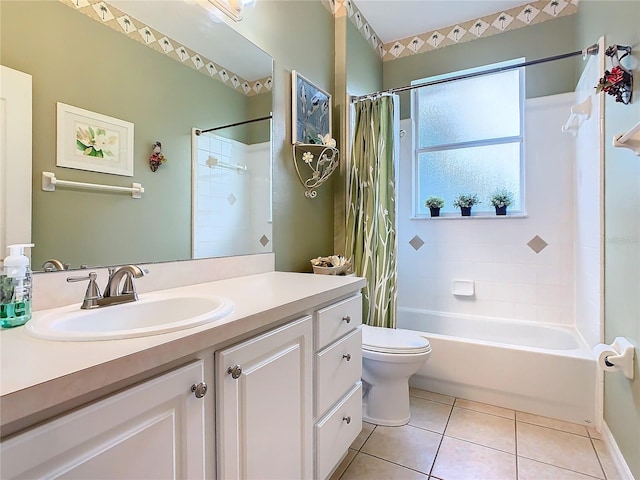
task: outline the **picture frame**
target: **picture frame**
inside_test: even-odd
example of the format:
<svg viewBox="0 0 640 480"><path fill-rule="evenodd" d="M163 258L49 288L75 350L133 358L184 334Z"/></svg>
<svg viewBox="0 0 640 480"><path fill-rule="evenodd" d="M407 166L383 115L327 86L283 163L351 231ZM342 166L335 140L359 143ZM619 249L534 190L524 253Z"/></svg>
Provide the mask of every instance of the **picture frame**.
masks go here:
<svg viewBox="0 0 640 480"><path fill-rule="evenodd" d="M296 71L292 70L292 143L313 143L317 144L321 143L318 135L331 135L332 101L331 103L332 96L314 84Z"/></svg>
<svg viewBox="0 0 640 480"><path fill-rule="evenodd" d="M57 153L56 166L124 176L133 176L134 172L133 150L134 152L134 124L129 122L59 102L57 102Z"/></svg>

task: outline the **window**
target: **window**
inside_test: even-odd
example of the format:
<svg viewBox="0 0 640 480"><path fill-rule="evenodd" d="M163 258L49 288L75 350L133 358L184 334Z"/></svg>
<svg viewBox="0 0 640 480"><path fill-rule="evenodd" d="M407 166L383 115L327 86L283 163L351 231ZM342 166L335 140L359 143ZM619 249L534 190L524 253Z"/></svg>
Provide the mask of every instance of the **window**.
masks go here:
<svg viewBox="0 0 640 480"><path fill-rule="evenodd" d="M459 215L459 211L451 205L458 194L477 194L481 203L473 207L473 214L495 212L489 198L498 189L507 189L513 193L514 202L509 208L510 213L523 212L523 195L524 67L497 73L489 73L469 78L418 88L413 92L412 113L415 131L414 210L417 217L428 216L429 210L423 203L429 196L437 196L446 200L441 214ZM523 62L524 58L511 61L414 81L416 84L494 69Z"/></svg>

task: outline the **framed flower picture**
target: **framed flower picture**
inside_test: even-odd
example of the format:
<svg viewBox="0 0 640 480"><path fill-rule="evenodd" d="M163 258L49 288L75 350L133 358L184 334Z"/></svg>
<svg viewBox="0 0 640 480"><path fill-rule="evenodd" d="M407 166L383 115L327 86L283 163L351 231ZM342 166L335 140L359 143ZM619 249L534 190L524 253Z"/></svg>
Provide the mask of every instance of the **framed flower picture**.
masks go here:
<svg viewBox="0 0 640 480"><path fill-rule="evenodd" d="M133 156L134 124L129 122L57 102L57 166L104 173L127 176L133 176Z"/></svg>
<svg viewBox="0 0 640 480"><path fill-rule="evenodd" d="M331 99L331 95L321 89L294 70L292 73L292 143L302 143L313 144L322 143L320 136L331 135L331 120L332 114Z"/></svg>

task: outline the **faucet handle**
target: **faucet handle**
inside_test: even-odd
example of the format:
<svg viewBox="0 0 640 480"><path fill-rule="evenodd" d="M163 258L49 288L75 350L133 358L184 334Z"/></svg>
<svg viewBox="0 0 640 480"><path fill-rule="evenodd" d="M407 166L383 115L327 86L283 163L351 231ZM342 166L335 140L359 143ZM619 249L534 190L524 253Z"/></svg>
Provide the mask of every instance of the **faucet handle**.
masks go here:
<svg viewBox="0 0 640 480"><path fill-rule="evenodd" d="M81 309L89 309L94 308L99 306L98 301L103 298L101 294L98 286L96 280L98 275L94 272L90 272L87 276L77 276L67 277L67 282L72 283L86 280L90 280L86 290Z"/></svg>

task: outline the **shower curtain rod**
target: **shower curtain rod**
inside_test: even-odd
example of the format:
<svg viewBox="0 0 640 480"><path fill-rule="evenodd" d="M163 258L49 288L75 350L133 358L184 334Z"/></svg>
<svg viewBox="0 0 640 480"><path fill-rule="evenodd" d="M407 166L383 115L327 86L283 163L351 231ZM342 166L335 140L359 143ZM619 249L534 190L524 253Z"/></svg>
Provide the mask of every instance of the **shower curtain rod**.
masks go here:
<svg viewBox="0 0 640 480"><path fill-rule="evenodd" d="M470 73L442 79L424 82L423 83L388 89L365 95L350 97L351 103L355 103L365 99L386 94L392 94L412 90L418 88L440 84L458 80L476 77L488 74L497 73L514 69L568 58L580 55L596 55L599 49L596 43L585 49L568 53L558 55L511 65ZM624 49L630 47L618 47Z"/></svg>
<svg viewBox="0 0 640 480"><path fill-rule="evenodd" d="M252 123L267 120L272 119L271 113L270 115L258 118L248 120L236 123L225 125L204 130L196 129L195 133L198 137L203 133L205 133L223 129L238 126Z"/></svg>

